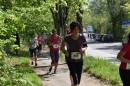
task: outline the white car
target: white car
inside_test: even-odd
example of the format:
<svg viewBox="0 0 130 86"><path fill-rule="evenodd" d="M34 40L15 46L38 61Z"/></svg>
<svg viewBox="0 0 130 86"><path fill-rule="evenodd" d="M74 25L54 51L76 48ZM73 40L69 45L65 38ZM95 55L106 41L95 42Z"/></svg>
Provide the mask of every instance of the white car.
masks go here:
<svg viewBox="0 0 130 86"><path fill-rule="evenodd" d="M127 38L123 38L122 41L122 46L124 46L127 42L128 41Z"/></svg>
<svg viewBox="0 0 130 86"><path fill-rule="evenodd" d="M83 33L86 33L87 31L84 27L83 29Z"/></svg>

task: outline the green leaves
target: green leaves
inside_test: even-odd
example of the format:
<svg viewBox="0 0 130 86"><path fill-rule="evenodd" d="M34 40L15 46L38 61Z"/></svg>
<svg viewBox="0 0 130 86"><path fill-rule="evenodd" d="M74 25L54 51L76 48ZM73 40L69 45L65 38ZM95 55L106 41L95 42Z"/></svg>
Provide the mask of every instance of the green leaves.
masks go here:
<svg viewBox="0 0 130 86"><path fill-rule="evenodd" d="M0 59L2 59L2 52L0 52Z"/></svg>

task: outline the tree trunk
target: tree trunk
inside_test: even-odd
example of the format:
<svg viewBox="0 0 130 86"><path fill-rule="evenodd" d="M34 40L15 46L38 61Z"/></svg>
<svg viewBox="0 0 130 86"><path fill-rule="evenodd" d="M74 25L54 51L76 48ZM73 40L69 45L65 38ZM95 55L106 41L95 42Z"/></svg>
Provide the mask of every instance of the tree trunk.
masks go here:
<svg viewBox="0 0 130 86"><path fill-rule="evenodd" d="M83 28L82 21L82 16L80 15L83 15L83 10L81 10L81 5L79 5L80 9L79 7L79 12L76 13L77 19L77 20L81 25ZM82 32L82 31L81 30L81 32Z"/></svg>

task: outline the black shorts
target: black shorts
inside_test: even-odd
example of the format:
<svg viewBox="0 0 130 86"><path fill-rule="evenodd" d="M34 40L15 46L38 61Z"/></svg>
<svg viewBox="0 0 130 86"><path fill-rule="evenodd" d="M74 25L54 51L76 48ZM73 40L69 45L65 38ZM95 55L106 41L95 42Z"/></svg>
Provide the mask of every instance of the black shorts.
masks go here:
<svg viewBox="0 0 130 86"><path fill-rule="evenodd" d="M36 48L34 49L30 49L29 47L30 55L31 57L36 56Z"/></svg>
<svg viewBox="0 0 130 86"><path fill-rule="evenodd" d="M38 50L42 50L42 44L39 44L38 49Z"/></svg>

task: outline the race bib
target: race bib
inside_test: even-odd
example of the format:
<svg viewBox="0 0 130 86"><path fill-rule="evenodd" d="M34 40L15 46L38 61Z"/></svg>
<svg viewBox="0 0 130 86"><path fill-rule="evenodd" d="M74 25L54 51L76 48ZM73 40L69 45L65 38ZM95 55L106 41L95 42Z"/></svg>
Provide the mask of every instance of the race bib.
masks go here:
<svg viewBox="0 0 130 86"><path fill-rule="evenodd" d="M129 69L130 71L130 64L128 63L127 62L126 69Z"/></svg>
<svg viewBox="0 0 130 86"><path fill-rule="evenodd" d="M59 45L58 44L54 44L53 47L54 48L59 48Z"/></svg>
<svg viewBox="0 0 130 86"><path fill-rule="evenodd" d="M81 54L78 54L78 52L71 52L71 58L76 60L81 59Z"/></svg>

